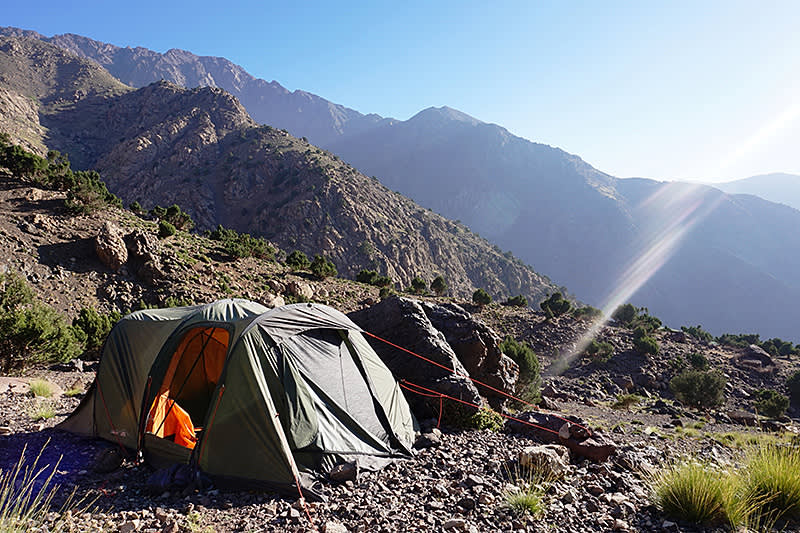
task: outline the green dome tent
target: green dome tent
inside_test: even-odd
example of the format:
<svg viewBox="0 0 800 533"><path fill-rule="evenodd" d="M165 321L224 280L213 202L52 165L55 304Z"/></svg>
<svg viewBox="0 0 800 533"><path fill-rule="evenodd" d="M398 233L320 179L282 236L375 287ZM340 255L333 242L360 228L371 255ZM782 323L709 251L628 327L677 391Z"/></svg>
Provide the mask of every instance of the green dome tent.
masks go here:
<svg viewBox="0 0 800 533"><path fill-rule="evenodd" d="M126 316L113 328L105 343L95 382L77 410L58 427L77 434L100 437L139 452L152 464L179 463L191 464L220 482L231 482L236 486L257 486L290 491L298 483L308 490L313 472L325 472L339 462L357 460L363 467L377 466L396 457L409 456L414 434L414 419L397 382L360 333L360 329L342 313L320 304L293 304L270 310L258 304L244 300L224 300L201 306L138 311Z"/></svg>

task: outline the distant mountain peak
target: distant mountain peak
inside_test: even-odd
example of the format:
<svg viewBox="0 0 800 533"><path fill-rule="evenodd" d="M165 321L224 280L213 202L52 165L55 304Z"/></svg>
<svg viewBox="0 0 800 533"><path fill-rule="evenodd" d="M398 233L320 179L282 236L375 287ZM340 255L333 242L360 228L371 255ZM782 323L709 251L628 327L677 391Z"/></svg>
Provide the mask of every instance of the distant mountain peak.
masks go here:
<svg viewBox="0 0 800 533"><path fill-rule="evenodd" d="M421 111L412 117L408 122L430 122L455 121L468 123L472 125L483 124L479 120L458 110L445 106L439 107L430 107Z"/></svg>

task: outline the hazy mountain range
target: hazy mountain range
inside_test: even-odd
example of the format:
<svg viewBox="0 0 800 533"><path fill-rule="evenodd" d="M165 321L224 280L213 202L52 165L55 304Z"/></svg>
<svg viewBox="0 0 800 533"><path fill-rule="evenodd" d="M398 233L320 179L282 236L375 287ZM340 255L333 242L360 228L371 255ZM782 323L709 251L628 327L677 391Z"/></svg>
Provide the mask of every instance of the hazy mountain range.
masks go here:
<svg viewBox="0 0 800 533"><path fill-rule="evenodd" d="M770 201L787 205L800 210L800 175L780 173L771 173L723 183L716 183L712 185L730 194L748 194L758 196Z"/></svg>
<svg viewBox="0 0 800 533"><path fill-rule="evenodd" d="M376 269L406 288L416 275L430 282L437 273L446 277L453 295L468 297L476 286L485 287L498 297L522 294L533 300L541 299L556 286L513 257L503 253L464 227L417 205L362 174L333 155L275 128L257 125L234 96L218 88L187 89L163 80L140 89L125 86L96 64L39 40L0 37L0 129L28 146L55 149L69 153L74 167L97 169L111 189L128 203L138 201L145 208L176 203L192 215L199 229L214 229L217 225L264 236L287 251L298 249L311 256L320 252L333 260L342 275L352 278L362 269Z"/></svg>
<svg viewBox="0 0 800 533"><path fill-rule="evenodd" d="M597 306L623 299L645 307L672 326L701 324L714 333L747 331L798 340L800 281L795 274L800 266L800 211L747 195L730 195L708 186L663 183L644 179L621 180L597 170L577 156L515 136L500 126L486 123L447 107L426 109L405 122L360 113L301 91L290 92L274 82L255 79L235 64L222 58L199 57L176 49L163 54L140 48L121 48L71 34L52 37L6 28L0 33L33 36L95 61L123 82L138 87L163 78L183 86L219 86L237 97L255 121L281 128L325 147L367 175L377 176L384 185L449 218L460 220L473 230L570 289L582 300ZM97 160L112 175L132 145L127 140L115 149L121 160ZM152 165L162 165L171 155L166 148ZM150 169L154 182L168 179L160 170ZM73 136L75 150L85 140Z"/></svg>

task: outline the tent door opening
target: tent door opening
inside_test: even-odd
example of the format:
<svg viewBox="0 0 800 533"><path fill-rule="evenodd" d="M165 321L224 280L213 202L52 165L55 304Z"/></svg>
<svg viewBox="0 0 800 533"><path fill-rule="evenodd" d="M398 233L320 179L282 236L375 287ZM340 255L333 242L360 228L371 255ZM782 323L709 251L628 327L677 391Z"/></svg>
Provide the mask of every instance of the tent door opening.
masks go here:
<svg viewBox="0 0 800 533"><path fill-rule="evenodd" d="M145 433L171 441L186 448L193 449L203 428L194 425L203 421L212 402L212 396L223 371L231 334L224 328L203 326L190 329L186 332L170 357L168 365L159 389L156 393L148 411Z"/></svg>

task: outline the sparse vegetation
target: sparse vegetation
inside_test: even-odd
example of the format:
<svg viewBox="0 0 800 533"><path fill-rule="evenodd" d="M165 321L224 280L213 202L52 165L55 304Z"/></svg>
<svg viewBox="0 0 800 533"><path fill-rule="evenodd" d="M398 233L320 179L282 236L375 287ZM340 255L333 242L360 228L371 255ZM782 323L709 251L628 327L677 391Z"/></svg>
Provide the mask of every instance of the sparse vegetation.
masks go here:
<svg viewBox="0 0 800 533"><path fill-rule="evenodd" d="M639 404L643 399L641 396L634 394L620 394L615 401L611 406L614 409L628 409Z"/></svg>
<svg viewBox="0 0 800 533"><path fill-rule="evenodd" d="M594 320L598 319L603 315L601 310L591 306L585 306L583 307L577 307L573 309L572 314L576 319L583 319Z"/></svg>
<svg viewBox="0 0 800 533"><path fill-rule="evenodd" d="M490 295L482 288L479 288L473 292L472 299L473 303L478 306L482 307L491 303L492 299Z"/></svg>
<svg viewBox="0 0 800 533"><path fill-rule="evenodd" d="M693 337L698 340L705 342L710 342L715 338L709 332L704 330L700 324L695 326L681 326L681 331Z"/></svg>
<svg viewBox="0 0 800 533"><path fill-rule="evenodd" d="M45 380L39 379L35 379L30 382L29 387L30 393L37 397L49 398L53 396L53 385L49 382Z"/></svg>
<svg viewBox="0 0 800 533"><path fill-rule="evenodd" d="M164 238L175 235L177 231L174 225L167 221L161 220L158 225L158 237L163 239Z"/></svg>
<svg viewBox="0 0 800 533"><path fill-rule="evenodd" d="M85 336L82 331L67 325L63 317L51 307L36 299L31 288L19 274L13 273L0 274L0 373L18 371L27 366L68 361L82 353Z"/></svg>
<svg viewBox="0 0 800 533"><path fill-rule="evenodd" d="M55 408L53 404L48 402L42 402L35 405L30 412L30 416L33 421L36 421L52 419L55 415Z"/></svg>
<svg viewBox="0 0 800 533"><path fill-rule="evenodd" d="M432 281L430 287L433 292L438 296L442 296L448 289L448 285L443 276L438 274Z"/></svg>
<svg viewBox="0 0 800 533"><path fill-rule="evenodd" d="M0 165L8 169L15 175L30 182L39 187L47 189L67 191L65 206L72 214L90 214L104 207L111 206L122 208L122 203L119 197L109 192L106 185L96 171L72 171L67 156L56 151L49 151L46 159L26 150L20 146L12 144L8 135L0 133Z"/></svg>
<svg viewBox="0 0 800 533"><path fill-rule="evenodd" d="M539 516L545 510L544 500L550 481L539 469L534 466L522 467L516 464L514 470L507 470L509 481L511 486L503 492L504 505L517 515L529 515L533 517Z"/></svg>
<svg viewBox="0 0 800 533"><path fill-rule="evenodd" d="M758 413L769 418L778 418L784 415L789 406L789 398L785 396L777 391L769 389L761 389L756 392L756 399L753 404Z"/></svg>
<svg viewBox="0 0 800 533"><path fill-rule="evenodd" d="M800 370L793 373L787 380L787 387L789 391L792 403L796 404L800 403Z"/></svg>
<svg viewBox="0 0 800 533"><path fill-rule="evenodd" d="M223 251L229 256L234 259L249 257L254 257L259 259L270 260L274 259L275 249L264 239L260 237L255 237L246 233L239 233L232 229L227 229L219 225L216 230L210 231L206 233L207 238L221 242Z"/></svg>
<svg viewBox="0 0 800 533"><path fill-rule="evenodd" d="M593 361L599 363L607 363L614 354L614 348L611 343L603 341L599 342L594 338L587 346L585 350L585 353L590 356Z"/></svg>
<svg viewBox="0 0 800 533"><path fill-rule="evenodd" d="M310 266L311 273L321 280L329 277L335 277L337 274L337 270L333 262L322 255L316 254Z"/></svg>
<svg viewBox="0 0 800 533"><path fill-rule="evenodd" d="M707 371L695 370L688 370L674 377L670 382L670 388L678 400L689 406L700 408L707 408L721 405L724 401L724 391L726 380L720 371L712 370Z"/></svg>
<svg viewBox="0 0 800 533"><path fill-rule="evenodd" d="M504 340L500 345L501 351L515 361L519 367L520 374L518 379L516 392L518 397L527 402L532 403L538 403L541 398L540 394L541 382L541 366L538 357L531 347L526 344L520 343L510 336L506 336Z"/></svg>
<svg viewBox="0 0 800 533"><path fill-rule="evenodd" d="M506 300L505 305L509 306L518 307L527 307L528 303L527 298L521 295L517 295Z"/></svg>
<svg viewBox="0 0 800 533"><path fill-rule="evenodd" d="M60 460L52 466L39 467L41 452L29 465L26 456L27 446L22 452L18 461L10 470L4 471L0 470L0 530L4 533L23 533L32 531L49 521L48 514L54 511L53 500L59 488L52 483L53 478L60 465ZM49 524L52 531L61 531L69 515L66 511L74 510L76 506L73 495L69 495L63 505L57 511L55 520Z"/></svg>
<svg viewBox="0 0 800 533"><path fill-rule="evenodd" d="M571 311L572 305L570 301L564 298L561 292L555 292L539 304L548 319L562 315Z"/></svg>
<svg viewBox="0 0 800 533"><path fill-rule="evenodd" d="M701 353L693 352L687 356L688 361L692 368L698 370L707 370L709 367L709 363L708 359L705 355Z"/></svg>
<svg viewBox="0 0 800 533"><path fill-rule="evenodd" d="M285 264L294 271L304 270L308 270L311 265L311 261L310 261L307 256L303 251L295 250L289 254L285 260Z"/></svg>

